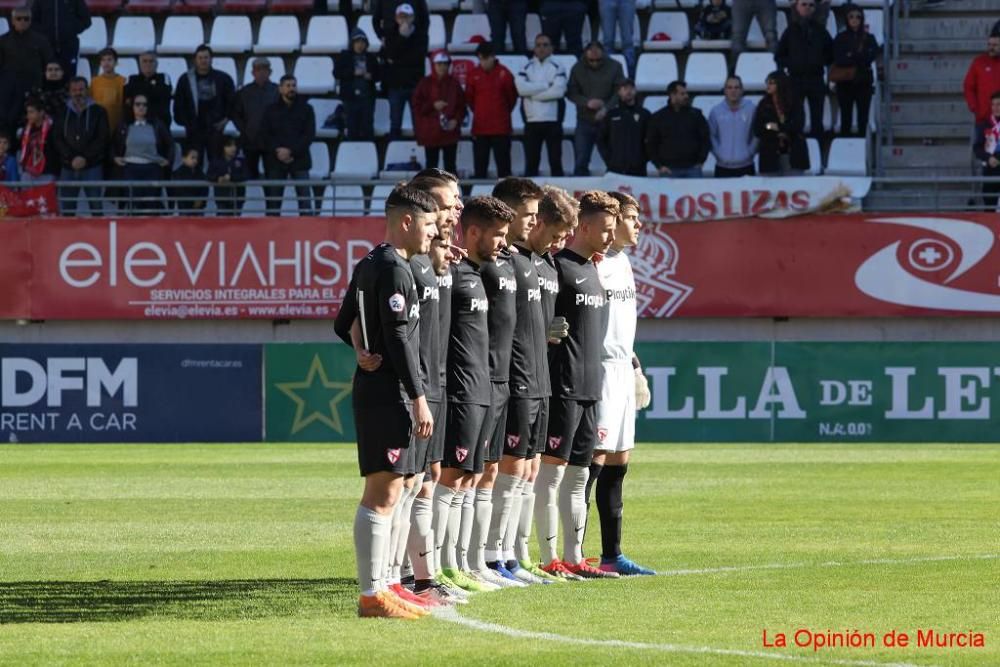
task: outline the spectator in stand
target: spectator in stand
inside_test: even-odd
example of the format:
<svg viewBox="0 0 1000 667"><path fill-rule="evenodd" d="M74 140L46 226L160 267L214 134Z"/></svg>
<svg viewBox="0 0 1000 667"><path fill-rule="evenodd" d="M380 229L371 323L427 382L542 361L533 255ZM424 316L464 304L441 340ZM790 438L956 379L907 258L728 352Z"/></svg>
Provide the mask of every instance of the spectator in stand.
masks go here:
<svg viewBox="0 0 1000 667"><path fill-rule="evenodd" d="M409 4L413 10L415 28L417 32L425 35L429 34L429 11L426 0L371 0L371 11L373 22L373 28L377 36L384 41L386 36L398 31L398 24L395 19L397 8L402 4Z"/></svg>
<svg viewBox="0 0 1000 667"><path fill-rule="evenodd" d="M528 11L528 5L527 0L487 0L486 7L491 33L491 40L496 54L506 52L506 34L509 25L513 50L515 54L522 55L527 53L526 28L526 19Z"/></svg>
<svg viewBox="0 0 1000 667"><path fill-rule="evenodd" d="M754 159L757 149L757 141L753 131L753 122L755 111L755 105L744 97L743 83L740 77L734 75L727 78L724 90L724 100L711 109L708 120L712 151L716 159L715 178L750 176L755 174Z"/></svg>
<svg viewBox="0 0 1000 667"><path fill-rule="evenodd" d="M991 113L991 100L993 93L1000 91L1000 34L989 35L986 53L978 56L973 60L966 74L963 85L964 93L968 108L974 115L974 123L981 123L988 119Z"/></svg>
<svg viewBox="0 0 1000 667"><path fill-rule="evenodd" d="M252 65L253 81L245 85L236 93L231 116L236 127L239 131L248 174L248 178L256 178L262 173L260 164L268 151L268 139L260 132L265 110L279 100L278 86L271 79L271 67L269 59L265 57L254 58Z"/></svg>
<svg viewBox="0 0 1000 667"><path fill-rule="evenodd" d="M49 41L40 33L31 29L32 14L30 9L21 6L11 12L11 30L0 37L0 69L11 73L23 91L29 91L41 85L46 64L56 59Z"/></svg>
<svg viewBox="0 0 1000 667"><path fill-rule="evenodd" d="M700 110L692 107L685 81L672 81L667 88L669 104L651 116L645 137L646 155L657 169L659 175L671 178L699 178L703 176L702 167L710 148L710 136L708 124Z"/></svg>
<svg viewBox="0 0 1000 667"><path fill-rule="evenodd" d="M116 133L121 123L124 107L125 96L124 91L126 79L115 71L118 61L117 52L111 48L105 48L99 53L100 73L91 80L90 92L92 99L106 111L111 133Z"/></svg>
<svg viewBox="0 0 1000 667"><path fill-rule="evenodd" d="M842 136L852 136L853 108L857 104L857 136L865 136L867 128L872 97L874 92L872 66L879 53L879 47L874 37L865 30L864 14L862 9L856 5L850 4L845 7L847 26L836 38L833 45L834 57L834 66L830 68L829 79L834 82L840 112Z"/></svg>
<svg viewBox="0 0 1000 667"><path fill-rule="evenodd" d="M79 188L65 186L67 182L100 181L104 178L105 161L110 152L110 133L107 113L87 95L87 80L81 77L73 77L69 85L69 100L61 115L56 119L53 129L53 136L61 167L59 181L64 184L61 188L61 213L68 215L74 214ZM90 202L97 202L101 196L101 188L97 186L86 186L85 193ZM91 210L96 206L92 203Z"/></svg>
<svg viewBox="0 0 1000 667"><path fill-rule="evenodd" d="M39 86L32 90L30 95L39 99L45 106L47 114L51 117L58 115L65 106L68 97L67 80L62 66L58 61L54 60L46 65L44 78Z"/></svg>
<svg viewBox="0 0 1000 667"><path fill-rule="evenodd" d="M693 31L696 38L704 40L723 40L730 39L732 35L732 12L725 0L705 0Z"/></svg>
<svg viewBox="0 0 1000 667"><path fill-rule="evenodd" d="M734 65L740 54L745 50L747 37L752 20L756 17L764 36L767 50L774 52L778 44L777 33L777 15L776 0L732 0L732 56Z"/></svg>
<svg viewBox="0 0 1000 667"><path fill-rule="evenodd" d="M24 103L26 122L22 134L18 162L21 176L19 181L37 184L52 182L59 171L59 157L53 136L53 121L46 113L43 104L38 99L30 98Z"/></svg>
<svg viewBox="0 0 1000 667"><path fill-rule="evenodd" d="M759 140L759 165L761 175L776 176L799 175L810 167L807 144L803 134L804 120L802 106L798 101L787 76L779 71L769 75L766 81L766 94L757 106L753 123L753 133Z"/></svg>
<svg viewBox="0 0 1000 667"><path fill-rule="evenodd" d="M976 158L983 162L983 176L993 178L1000 177L1000 90L991 96L991 113L987 119L977 124L975 141L973 148ZM1000 195L1000 182L983 184L984 210L988 212L995 212Z"/></svg>
<svg viewBox="0 0 1000 667"><path fill-rule="evenodd" d="M18 128L23 122L25 91L10 71L0 67L0 131L12 137L16 136Z"/></svg>
<svg viewBox="0 0 1000 667"><path fill-rule="evenodd" d="M334 71L339 83L339 89L346 116L346 138L350 140L373 140L374 134L375 83L381 78L379 64L376 55L367 52L369 41L363 30L356 28L351 32L349 48L341 52L336 61Z"/></svg>
<svg viewBox="0 0 1000 667"><path fill-rule="evenodd" d="M311 163L310 146L315 136L315 121L313 109L306 101L297 95L297 81L294 76L285 74L279 81L279 100L266 109L261 129L262 134L269 139L268 152L265 156L266 179L271 180L283 180L289 178L300 181L308 180ZM283 187L279 186L264 187L267 216L277 216L280 212ZM309 186L296 186L300 216L311 216L314 209Z"/></svg>
<svg viewBox="0 0 1000 667"><path fill-rule="evenodd" d="M10 154L11 146L11 137L5 132L0 132L0 182L7 183L20 181L17 159L14 155Z"/></svg>
<svg viewBox="0 0 1000 667"><path fill-rule="evenodd" d="M626 78L620 64L616 61L606 57L603 46L598 42L591 42L587 47L583 58L574 65L570 73L567 97L577 108L577 125L574 135L575 164L574 169L574 176L588 176L590 159L596 140L600 123L617 102L617 91Z"/></svg>
<svg viewBox="0 0 1000 667"><path fill-rule="evenodd" d="M411 102L417 143L425 148L426 167L438 167L440 157L443 153L443 168L453 174L457 173L456 165L457 143L460 137L461 123L465 116L466 106L464 93L458 81L450 75L451 60L447 52L440 50L432 55L433 73L422 79L415 90Z"/></svg>
<svg viewBox="0 0 1000 667"><path fill-rule="evenodd" d="M187 143L214 157L220 155L224 131L235 93L235 88L232 78L226 73L212 67L213 54L211 48L204 44L195 49L194 66L179 78L174 94L174 115L177 123L185 128Z"/></svg>
<svg viewBox="0 0 1000 667"><path fill-rule="evenodd" d="M410 4L404 3L397 7L395 16L397 29L386 34L381 53L384 63L382 69L382 86L388 97L390 109L390 125L389 140L395 140L402 136L403 113L423 75L424 65L428 50L428 33L416 30L414 9Z"/></svg>
<svg viewBox="0 0 1000 667"><path fill-rule="evenodd" d="M793 7L789 25L780 38L775 60L779 68L786 71L789 75L792 88L800 104L808 100L812 137L821 138L823 133L823 109L828 90L825 80L825 68L833 62L833 41L825 27L814 20L816 0L797 0Z"/></svg>
<svg viewBox="0 0 1000 667"><path fill-rule="evenodd" d="M171 186L169 190L175 202L178 213L191 215L201 213L205 208L209 188L200 186ZM195 146L188 146L182 150L181 164L173 173L171 178L175 181L205 181L205 175L199 167L199 162L202 148Z"/></svg>
<svg viewBox="0 0 1000 667"><path fill-rule="evenodd" d="M91 26L91 16L85 0L35 0L32 4L33 28L46 37L64 71L75 76L79 54L79 35Z"/></svg>
<svg viewBox="0 0 1000 667"><path fill-rule="evenodd" d="M117 132L114 148L114 161L121 169L121 179L128 181L154 181L163 179L173 155L173 141L168 127L159 120L149 115L149 104L145 95L139 94L132 99L131 122L123 123ZM157 187L130 187L126 201L133 204L132 208L142 210L162 209L162 189Z"/></svg>
<svg viewBox="0 0 1000 667"><path fill-rule="evenodd" d="M126 113L125 118L129 120L134 98L141 94L146 98L148 106L148 118L157 120L169 129L172 123L172 117L170 107L173 88L173 83L167 74L158 72L158 62L157 55L152 51L147 51L139 55L139 73L129 77L124 89Z"/></svg>
<svg viewBox="0 0 1000 667"><path fill-rule="evenodd" d="M546 144L550 165L550 174L555 177L563 177L562 162L562 119L568 82L566 70L552 56L553 48L551 39L546 34L539 34L535 40L533 57L515 77L515 83L518 93L522 98L522 111L525 118L524 141L526 177L538 177L542 143Z"/></svg>
<svg viewBox="0 0 1000 667"><path fill-rule="evenodd" d="M542 32L551 38L554 48L558 49L564 35L568 52L575 56L579 56L582 50L582 35L584 19L587 14L587 4L582 0L541 0L540 15Z"/></svg>
<svg viewBox="0 0 1000 667"><path fill-rule="evenodd" d="M511 175L511 136L512 132L511 115L518 99L513 74L503 65L498 63L492 43L484 42L477 47L476 53L480 64L472 70L467 79L465 95L473 116L472 126L475 178L486 179L488 170L491 149L496 162L498 178L503 178Z"/></svg>
<svg viewBox="0 0 1000 667"><path fill-rule="evenodd" d="M637 103L635 83L627 78L618 87L618 105L608 113L601 123L597 141L597 145L605 160L609 172L637 176L646 176L646 160L644 152L636 149L643 145L651 113Z"/></svg>
<svg viewBox="0 0 1000 667"><path fill-rule="evenodd" d="M218 214L224 216L238 216L241 212L245 188L242 184L248 180L248 171L245 157L239 150L238 143L234 137L226 137L223 142L223 152L221 156L212 160L209 166L206 176L207 180L214 184L214 195Z"/></svg>
<svg viewBox="0 0 1000 667"><path fill-rule="evenodd" d="M636 65L635 36L633 32L633 24L636 13L636 0L599 0L600 20L603 42L609 50L615 48L616 28L620 31L621 41L621 52L625 58L629 75L635 75Z"/></svg>

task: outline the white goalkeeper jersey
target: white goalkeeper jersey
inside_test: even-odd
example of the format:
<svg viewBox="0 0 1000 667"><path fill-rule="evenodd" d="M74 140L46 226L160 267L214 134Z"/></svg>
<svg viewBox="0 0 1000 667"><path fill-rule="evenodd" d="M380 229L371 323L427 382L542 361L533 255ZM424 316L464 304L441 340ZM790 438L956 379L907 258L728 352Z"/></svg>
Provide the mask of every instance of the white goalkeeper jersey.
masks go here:
<svg viewBox="0 0 1000 667"><path fill-rule="evenodd" d="M629 257L623 252L611 250L597 265L601 281L606 293L609 309L608 325L604 340L602 360L618 362L631 362L637 325L637 308L635 279Z"/></svg>

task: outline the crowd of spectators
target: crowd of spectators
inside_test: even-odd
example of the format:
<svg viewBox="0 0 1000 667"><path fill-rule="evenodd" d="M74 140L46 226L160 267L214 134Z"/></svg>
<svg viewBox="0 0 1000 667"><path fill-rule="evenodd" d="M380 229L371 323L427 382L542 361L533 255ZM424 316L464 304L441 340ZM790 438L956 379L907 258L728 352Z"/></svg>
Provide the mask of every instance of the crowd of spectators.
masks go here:
<svg viewBox="0 0 1000 667"><path fill-rule="evenodd" d="M983 177L1000 177L1000 20L993 27L987 41L986 52L976 57L970 65L963 82L964 94L968 109L973 116L972 145L974 158L981 165ZM996 212L1000 193L1000 182L983 182L984 211Z"/></svg>

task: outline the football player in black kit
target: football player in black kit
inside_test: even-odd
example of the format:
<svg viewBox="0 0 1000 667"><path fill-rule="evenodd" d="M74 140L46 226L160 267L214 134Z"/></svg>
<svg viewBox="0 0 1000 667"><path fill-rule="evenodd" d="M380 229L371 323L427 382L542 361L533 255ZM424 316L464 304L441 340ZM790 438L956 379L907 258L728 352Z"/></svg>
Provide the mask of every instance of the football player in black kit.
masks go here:
<svg viewBox="0 0 1000 667"><path fill-rule="evenodd" d="M569 246L554 256L560 286L554 315L565 317L568 325L568 336L549 350L552 392L548 430L536 487L544 497L543 503L550 509L558 491L558 509L563 531L563 556L561 562L555 555L555 541L558 531L550 511L540 513L539 540L543 547L543 569L552 574L567 573L586 578L618 578L618 573L604 572L583 560L582 543L586 520L585 489L594 449L597 442L596 406L600 398L603 378L602 353L607 321L606 296L593 258L604 254L612 244L619 214L619 203L604 192L589 191L580 198L579 225Z"/></svg>
<svg viewBox="0 0 1000 667"><path fill-rule="evenodd" d="M491 197L478 197L466 202L460 222L467 255L452 269L451 321L447 359L447 422L441 479L434 492L436 509L441 510L446 504L450 505L446 531L434 536L440 548L442 572L449 581L468 591L496 590L495 586L470 573L467 556L473 516L468 514L467 530L462 530L463 517L462 504L468 492L473 492L476 476L483 472L489 437L487 418L492 399L490 380L488 316L489 303L480 273L481 266L496 259L505 242L506 232L513 215L508 206Z"/></svg>
<svg viewBox="0 0 1000 667"><path fill-rule="evenodd" d="M433 432L433 420L420 377L418 334L419 310L418 296L408 261L411 256L427 252L437 232L436 221L439 206L427 193L399 185L386 200L386 239L355 267L346 296L334 323L336 334L349 345L356 345L351 331L360 330L360 346L383 361L375 371L357 369L353 384L353 408L358 437L359 468L366 481L363 495L355 516L354 535L360 591L358 614L362 616L416 619L428 613L424 608L403 600L387 587L384 577L388 560L392 515L403 494L404 476L414 474L412 437L427 439Z"/></svg>

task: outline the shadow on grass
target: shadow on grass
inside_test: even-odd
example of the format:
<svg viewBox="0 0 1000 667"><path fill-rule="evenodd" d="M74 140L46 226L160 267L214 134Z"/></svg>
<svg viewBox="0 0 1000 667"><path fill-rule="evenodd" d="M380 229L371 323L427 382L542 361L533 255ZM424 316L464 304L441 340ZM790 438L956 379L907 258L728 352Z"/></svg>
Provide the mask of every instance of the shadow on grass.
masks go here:
<svg viewBox="0 0 1000 667"><path fill-rule="evenodd" d="M242 620L317 614L350 617L356 616L357 580L347 578L309 580L279 579L198 581L113 581L79 582L46 581L30 582L0 582L0 624L28 623L119 622L150 617L191 620Z"/></svg>

